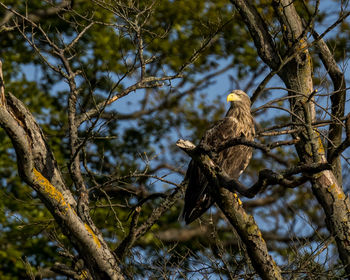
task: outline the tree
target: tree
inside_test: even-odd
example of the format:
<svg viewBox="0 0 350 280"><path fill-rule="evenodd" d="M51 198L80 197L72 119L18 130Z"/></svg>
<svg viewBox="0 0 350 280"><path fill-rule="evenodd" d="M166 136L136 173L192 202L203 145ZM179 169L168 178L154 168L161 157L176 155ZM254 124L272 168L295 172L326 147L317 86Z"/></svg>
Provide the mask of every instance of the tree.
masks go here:
<svg viewBox="0 0 350 280"><path fill-rule="evenodd" d="M298 278L350 278L350 210L346 177L348 165L346 150L350 142L350 118L345 115L346 95L345 63L347 58L346 39L349 32L347 3L343 2L328 11L317 1L230 1L140 1L32 1L27 4L15 0L0 2L1 88L0 117L2 148L0 163L2 196L11 198L2 200L0 243L2 279L67 277L72 279L181 278L220 276L228 278L252 278L256 275L264 279ZM234 86L250 93L258 132L255 142L240 138L227 140L218 150L193 145L189 140L197 142L210 123L222 117L225 110L224 97ZM212 192L218 208L214 208L199 221L187 227L178 222L186 182L182 179L190 157L199 164L210 182L217 187ZM254 148L254 159L240 181L229 179L215 163L215 153L233 145L246 145ZM224 74L232 80L226 92L220 93L213 81L222 81ZM326 30L316 28L327 23Z"/></svg>

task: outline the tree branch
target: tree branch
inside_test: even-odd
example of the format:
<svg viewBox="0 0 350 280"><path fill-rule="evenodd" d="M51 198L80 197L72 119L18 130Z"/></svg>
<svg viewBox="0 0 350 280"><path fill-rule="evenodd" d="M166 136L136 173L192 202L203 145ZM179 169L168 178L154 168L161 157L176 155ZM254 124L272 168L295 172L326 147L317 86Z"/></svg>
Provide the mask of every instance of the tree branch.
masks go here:
<svg viewBox="0 0 350 280"><path fill-rule="evenodd" d="M260 192L266 189L270 185L274 185L278 184L288 188L293 188L302 184L311 179L309 176L305 176L294 179L290 176L302 173L307 173L308 175L318 173L322 171L332 169L328 163L310 164L304 164L286 169L277 173L268 169L260 170L258 181L249 188L240 183L237 179L229 178L211 158L205 155L206 151L202 150L189 141L180 139L178 140L176 145L183 150L195 160L200 162L200 166L204 168L205 174L217 178L219 184L223 187L233 192L237 191L240 194L246 197L251 198L255 197ZM264 151L268 151L264 145L257 145L257 143L238 138L236 139L229 140L217 150L220 151L234 145L244 145L258 148ZM217 151L212 151L211 154L215 159Z"/></svg>
<svg viewBox="0 0 350 280"><path fill-rule="evenodd" d="M344 151L350 146L350 114L348 114L346 118L346 126L345 124L346 130L346 137L344 141L339 145L332 150L328 156L328 160L332 165L342 153Z"/></svg>
<svg viewBox="0 0 350 280"><path fill-rule="evenodd" d="M257 48L259 55L263 61L273 69L277 69L281 63L281 60L279 56L273 40L269 32L265 21L261 17L255 7L251 5L249 1L239 0L231 0L231 3L236 7L240 14L242 19L245 23L248 28L251 35Z"/></svg>
<svg viewBox="0 0 350 280"><path fill-rule="evenodd" d="M319 51L319 56L328 73L332 80L334 89L334 94L332 94L330 99L332 104L331 109L331 117L332 123L330 124L328 138L329 138L327 148L327 160L332 163L334 172L340 185L342 185L342 179L341 164L339 156L339 149L335 155L336 148L336 147L340 145L342 140L342 133L343 129L342 124L337 121L344 116L345 109L346 91L346 83L345 79L344 74L338 66L326 43L318 34L314 29L312 32L313 37L317 40L316 46ZM334 155L338 156L334 159Z"/></svg>
<svg viewBox="0 0 350 280"><path fill-rule="evenodd" d="M259 229L254 220L253 216L248 215L242 206L242 203L235 193L229 191L221 185L223 176L219 167L206 155L198 151L195 146L189 141L179 140L176 145L186 152L200 167L206 176L212 188L210 191L215 201L231 224L235 229L245 245L252 264L258 274L264 279L282 279L280 272L280 270L269 254L265 242Z"/></svg>
<svg viewBox="0 0 350 280"><path fill-rule="evenodd" d="M153 210L151 214L143 224L136 228L133 232L133 238L131 239L128 237L122 241L118 247L114 251L116 255L125 256L127 252L126 249L131 248L134 242L147 232L162 215L171 207L175 204L177 200L181 197L186 186L184 181L180 186L175 189L171 194L166 197L158 207Z"/></svg>

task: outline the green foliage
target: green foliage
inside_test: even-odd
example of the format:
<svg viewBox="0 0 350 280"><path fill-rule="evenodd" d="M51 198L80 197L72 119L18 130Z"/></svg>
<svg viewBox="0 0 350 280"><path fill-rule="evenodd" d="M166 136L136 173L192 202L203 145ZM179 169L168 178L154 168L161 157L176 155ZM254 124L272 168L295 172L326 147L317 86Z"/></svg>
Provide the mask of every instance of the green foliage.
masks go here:
<svg viewBox="0 0 350 280"><path fill-rule="evenodd" d="M174 187L147 176L151 173L178 183L184 175L161 167L169 163L176 169L185 170L188 159L175 146L176 140L184 135L196 144L207 128L214 122L222 118L227 108L221 84L229 80L219 75L204 78L218 71L225 65L233 65L225 74L235 77L241 87L248 85L249 95L258 82L254 74L261 72L261 62L241 18L225 0L204 1L160 0L155 2L150 12L137 14L126 1L123 9L118 10L117 5L104 8L92 1L76 0L72 8L50 16L39 17L36 21L54 43L61 47L78 35L91 20L98 21L80 39L71 51L72 69L80 69L82 74L76 79L79 85L78 112L83 114L105 99L122 91L140 78L140 72L132 69L134 63L138 66L138 49L135 31L132 27L132 21L145 22L141 34L144 42L146 59L155 58L147 67L146 75L153 76L177 73L201 48L211 36L214 41L183 71L181 79L164 83L164 86L135 91L107 108L101 115L85 122L80 128L79 137L86 140L81 159L87 162L83 170L90 192L92 218L111 246L115 246L128 235L132 209L152 192L168 192ZM26 259L35 271L40 267L48 267L58 261L71 265L71 261L59 255L56 250L62 244L70 250L70 244L34 192L20 180L17 172L15 152L8 138L1 129L0 134L0 213L0 279L24 279L26 275ZM6 89L26 104L41 126L66 180L70 185L68 166L70 159L67 110L68 87L65 80L48 66L24 39L18 29L7 30L0 28L0 56L3 66ZM178 203L163 215L147 234L138 240L125 265L128 271L141 279L151 268L137 265L138 257L151 258L158 264L168 257L166 268L183 267L188 272L199 262L206 263L211 257L214 263L224 259L207 235L199 235L183 242L162 241L156 234L171 229L179 230L184 226L177 221L182 205ZM256 179L259 170L268 167L279 169L295 163L296 157L293 148L279 148L269 157L257 152L243 179L248 184ZM260 198L277 193L287 203L307 214L311 222L321 219L320 210L313 199L310 190L305 187L297 190L272 191ZM215 223L216 237L232 251L231 258L244 255L237 244L232 244L232 232L220 215L214 210L203 219ZM275 220L283 219L287 223L296 223L295 213L283 209L284 205L272 202L269 206L249 210L262 221L276 212ZM348 22L344 22L329 41L338 62L345 60L350 28ZM9 0L4 3L22 14L33 14L50 6L49 1L29 1ZM280 124L288 123L289 115L281 113L272 114L266 111L257 113L257 122L261 130ZM258 1L257 8L263 15L275 37L277 48L282 45L280 32L274 24L275 20L270 1ZM43 35L36 30L34 40L49 63L62 66L60 61L43 39ZM138 224L145 222L154 209L162 200L158 197L144 202ZM295 250L277 245L273 249L285 263L290 253ZM265 92L257 102L262 102L275 98L271 92ZM318 263L311 261L310 269L324 273ZM273 137L259 137L262 144L277 140ZM149 5L149 1L138 1L137 11ZM239 270L242 265L230 259L232 268ZM25 35L32 38L31 28L26 23ZM6 11L0 7L0 19L4 18ZM123 81L117 82L127 71L131 71ZM288 108L288 102L281 102L278 106ZM326 15L322 14L316 21L326 20ZM298 3L297 10L307 17ZM99 189L102 185L113 192ZM199 227L197 222L188 229ZM315 68L322 64L316 61ZM227 82L227 88L234 86ZM74 193L74 186L68 185Z"/></svg>

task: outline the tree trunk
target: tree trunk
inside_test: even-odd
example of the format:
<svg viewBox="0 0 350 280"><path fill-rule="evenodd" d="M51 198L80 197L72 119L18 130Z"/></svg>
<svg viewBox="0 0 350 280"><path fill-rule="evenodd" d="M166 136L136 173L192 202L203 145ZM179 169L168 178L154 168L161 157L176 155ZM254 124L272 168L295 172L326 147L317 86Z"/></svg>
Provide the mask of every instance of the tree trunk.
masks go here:
<svg viewBox="0 0 350 280"><path fill-rule="evenodd" d="M253 39L259 55L266 64L280 76L289 91L290 96L298 94L303 96L291 98L290 107L292 114L292 120L298 128L303 127L302 131L292 136L301 139L295 146L301 162L309 163L311 162L318 163L327 161L324 147L319 134L311 125L315 117L315 107L311 95L314 91L312 79L312 62L306 39L307 31L303 28L301 20L295 9L293 1L289 0L273 1L273 6L283 32L284 48L283 55L277 50L262 18L254 7L245 1L231 0L241 14L243 20L247 26ZM346 272L350 276L350 205L349 198L345 196L343 189L333 172L329 171L323 171L313 176L312 185L312 190L325 212L328 230L335 238L339 253L339 256L345 267ZM339 144L340 125L332 131L338 133L334 138ZM338 113L341 114L341 108L335 107ZM281 56L280 63L276 63ZM339 89L339 84L334 86ZM337 174L342 173L337 170Z"/></svg>

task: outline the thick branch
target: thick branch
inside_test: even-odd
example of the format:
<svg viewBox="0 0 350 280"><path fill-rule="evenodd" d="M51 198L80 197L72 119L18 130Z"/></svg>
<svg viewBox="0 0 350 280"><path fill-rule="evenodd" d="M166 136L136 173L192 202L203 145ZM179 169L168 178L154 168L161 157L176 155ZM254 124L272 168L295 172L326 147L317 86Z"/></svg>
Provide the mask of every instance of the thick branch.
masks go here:
<svg viewBox="0 0 350 280"><path fill-rule="evenodd" d="M248 215L242 206L242 203L236 194L232 193L222 186L222 175L219 167L206 155L202 153L189 141L179 140L176 144L193 158L201 168L208 180L210 185L213 186L211 193L215 201L231 224L235 229L245 245L249 256L255 269L262 279L282 279L280 271L278 267L269 254L265 242L259 229L254 220L253 216Z"/></svg>
<svg viewBox="0 0 350 280"><path fill-rule="evenodd" d="M237 9L246 25L247 26L257 48L258 53L262 60L273 69L277 69L280 64L280 58L277 51L273 40L268 30L266 23L262 18L254 6L250 4L250 1L238 0L231 0L231 2Z"/></svg>
<svg viewBox="0 0 350 280"><path fill-rule="evenodd" d="M301 173L307 173L308 175L318 173L322 171L331 169L330 165L326 163L316 164L305 164L289 168L278 173L271 170L265 169L259 172L259 176L258 181L248 188L242 184L236 179L232 178L228 178L218 165L215 164L213 160L206 156L202 156L204 153L189 141L179 140L176 145L183 150L194 159L200 160L200 164L205 170L208 175L212 175L214 174L221 186L233 192L237 192L246 197L251 198L255 197L255 195L264 190L270 185L274 185L278 184L289 188L293 188L302 184L309 180L311 177L305 176L295 179L291 178L291 176ZM228 142L232 145L241 145L254 146L260 148L265 148L264 145L256 145L257 143L240 139L231 139L234 141ZM223 147L228 148L228 145L222 145Z"/></svg>
<svg viewBox="0 0 350 280"><path fill-rule="evenodd" d="M340 160L338 150L336 154L334 152L336 151L336 147L340 145L342 138L342 124L337 121L344 116L346 95L346 83L345 79L344 74L338 66L332 54L324 40L320 38L316 31L313 31L313 36L317 41L316 45L319 51L319 56L328 73L332 80L334 89L334 94L332 94L331 99L332 106L331 107L331 117L332 123L330 124L328 138L329 138L327 148L327 160L332 163L334 167L333 169L336 175L338 181L341 186L342 182L341 164ZM337 155L336 159L333 155Z"/></svg>

